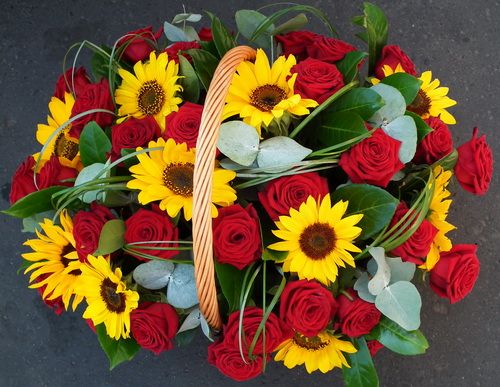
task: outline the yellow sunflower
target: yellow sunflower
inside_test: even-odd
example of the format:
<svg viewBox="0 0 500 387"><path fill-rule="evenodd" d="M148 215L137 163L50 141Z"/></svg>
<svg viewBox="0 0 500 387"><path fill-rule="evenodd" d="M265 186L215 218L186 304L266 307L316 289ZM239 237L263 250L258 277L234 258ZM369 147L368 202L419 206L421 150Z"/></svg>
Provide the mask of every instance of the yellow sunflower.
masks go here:
<svg viewBox="0 0 500 387"><path fill-rule="evenodd" d="M322 373L326 373L336 367L341 368L344 366L351 368L342 352L351 353L358 352L353 344L348 341L340 340L338 337L327 332L323 332L315 336L310 338L297 333L291 338L282 343L277 349L278 353L274 356L276 361L283 361L285 366L290 369L296 366L304 364L309 374L319 369Z"/></svg>
<svg viewBox="0 0 500 387"><path fill-rule="evenodd" d="M115 94L116 103L120 106L117 114L122 117L117 122L121 122L128 117L144 118L146 116L153 116L163 131L165 130L165 117L171 113L178 110L178 106L182 101L181 97L176 96L177 92L181 91L182 87L177 83L180 78L178 75L179 66L172 60L168 60L167 53L162 53L157 56L154 51L150 53L149 62L146 63L138 62L133 66L134 74L120 68L118 72L123 81L116 91Z"/></svg>
<svg viewBox="0 0 500 387"><path fill-rule="evenodd" d="M387 77L393 74L398 73L405 73L405 71L400 63L398 63L395 69L394 69L388 65L383 65L382 70L384 74L384 77ZM373 85L375 85L381 82L381 80L377 78L373 77L370 80Z"/></svg>
<svg viewBox="0 0 500 387"><path fill-rule="evenodd" d="M279 221L275 222L279 230L273 230L274 235L283 240L268 246L270 249L289 252L282 269L287 272L296 272L300 279L315 279L326 285L336 280L338 273L338 267L346 267L345 263L355 268L354 260L350 252L360 252L361 250L351 242L361 234L361 228L354 226L362 219L363 214L352 215L343 218L348 206L348 201L339 201L332 207L329 193L320 201L316 202L313 197L309 196L306 202L301 204L299 210L290 209L290 216L280 216Z"/></svg>
<svg viewBox="0 0 500 387"><path fill-rule="evenodd" d="M193 179L195 156L195 148L188 149L186 143L178 144L172 139L165 140L161 138L156 141L151 141L147 147L160 147L164 150L154 151L138 155L139 163L129 168L134 178L126 184L128 188L140 190L138 199L141 204L146 204L156 201L160 201L159 207L168 213L169 217L175 217L183 209L185 219L189 221L192 217L193 193ZM231 205L236 199L236 192L228 183L236 177L236 172L215 167L213 172L212 205L212 216L216 217L218 213L214 204L225 206Z"/></svg>
<svg viewBox="0 0 500 387"><path fill-rule="evenodd" d="M452 171L445 171L440 165L434 169L435 185L434 194L430 203L427 219L438 231L434 238L431 248L426 258L426 262L418 267L431 271L435 265L439 260L441 252L451 251L452 246L452 241L445 235L450 231L455 229L456 227L446 221L452 200L448 197L452 194L446 189L452 176Z"/></svg>
<svg viewBox="0 0 500 387"><path fill-rule="evenodd" d="M69 308L70 301L73 296L72 307L74 311L82 300L82 296L75 294L75 286L81 273L81 265L75 247L75 241L73 235L73 222L65 210L60 215L61 226L56 225L49 219L45 219L40 225L42 232L36 231L37 239L32 239L25 242L24 245L28 246L34 251L22 254L24 259L33 263L26 269L24 273L32 272L30 276L30 288L39 288L46 285L42 295L43 300L51 300L61 297L66 310Z"/></svg>
<svg viewBox="0 0 500 387"><path fill-rule="evenodd" d="M95 326L104 323L108 336L114 339L127 338L130 336L130 312L138 307L139 295L137 292L127 289L125 284L121 281L122 275L120 268L117 268L113 271L108 260L101 256L95 257L89 254L88 259L88 263L82 265L81 269L82 273L76 289L77 293L85 297L88 306L83 314L83 318L87 319L91 319Z"/></svg>
<svg viewBox="0 0 500 387"><path fill-rule="evenodd" d="M52 155L58 156L59 160L62 165L76 169L80 169L79 142L77 138L72 137L69 133L72 125L67 125L58 135L51 139L41 157L42 164L38 165L41 167L45 161L49 160ZM62 125L70 119L72 110L75 100L71 93L65 93L64 101L52 96L48 106L50 113L47 118L47 124L38 124L36 135L37 141L43 145L47 142L52 134ZM38 161L39 153L32 156Z"/></svg>
<svg viewBox="0 0 500 387"><path fill-rule="evenodd" d="M280 119L285 112L300 116L309 114L308 108L314 108L319 104L311 99L304 99L298 94L294 94L294 86L297 74L291 74L291 69L296 63L295 57L290 54L287 58L280 56L271 67L265 52L258 48L255 63L245 61L238 65L230 87L223 113L223 120L238 114L248 124L255 127L260 134L262 125L268 126L273 119Z"/></svg>

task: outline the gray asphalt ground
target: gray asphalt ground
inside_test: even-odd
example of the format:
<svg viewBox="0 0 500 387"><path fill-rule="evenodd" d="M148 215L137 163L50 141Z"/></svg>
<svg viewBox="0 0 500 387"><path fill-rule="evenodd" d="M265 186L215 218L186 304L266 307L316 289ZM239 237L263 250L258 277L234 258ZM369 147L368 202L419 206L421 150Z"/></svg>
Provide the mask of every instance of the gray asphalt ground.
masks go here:
<svg viewBox="0 0 500 387"><path fill-rule="evenodd" d="M122 365L109 373L107 360L92 332L86 326L79 313L57 316L42 304L37 293L27 288L27 278L16 274L25 237L21 234L19 221L0 215L2 264L0 274L0 386L195 386L200 385L223 386L235 385L206 363L206 340L200 336L191 347L176 349L157 357L143 350L132 363ZM6 208L11 175L23 158L37 150L34 135L37 123L45 121L48 101L61 68L62 58L70 44L83 39L110 44L125 32L150 24L158 26L182 11L181 2L169 1L25 1L1 0L0 50L0 185L2 189L1 208ZM481 266L480 278L472 294L461 302L452 306L427 289L423 291L424 304L421 328L431 344L427 354L416 357L404 357L382 350L375 359L382 386L500 386L500 298L498 274L500 270L498 247L500 240L500 186L497 172L486 198L472 197L454 186L456 200L450 218L459 228L453 234L454 243L478 243ZM500 2L492 0L462 0L394 1L386 0L376 2L384 8L391 22L390 42L400 44L414 60L419 70L430 69L451 90L450 95L460 103L453 111L458 123L453 129L454 140L459 144L469 139L474 125L487 135L499 161L500 139L497 126L500 115L498 96L500 89ZM287 370L280 364L273 364L265 375L245 384L249 386L268 385L285 386L342 386L340 372L310 376L302 369ZM360 43L353 35L356 30L349 22L351 17L360 14L362 1L331 0L310 2L326 11L344 39L356 44ZM230 20L237 9L261 7L268 1L201 1L185 0L187 11L212 10L225 21ZM317 30L320 24L312 19Z"/></svg>

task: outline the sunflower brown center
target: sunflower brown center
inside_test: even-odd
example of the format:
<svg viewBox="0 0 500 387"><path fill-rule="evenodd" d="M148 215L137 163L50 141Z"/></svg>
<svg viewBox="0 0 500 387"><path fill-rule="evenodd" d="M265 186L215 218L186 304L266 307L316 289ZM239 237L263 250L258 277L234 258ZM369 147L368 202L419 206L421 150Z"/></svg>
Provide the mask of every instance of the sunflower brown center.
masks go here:
<svg viewBox="0 0 500 387"><path fill-rule="evenodd" d="M176 194L181 196L188 197L192 196L193 190L193 181L194 165L191 163L169 163L163 171L163 181L166 186L172 191Z"/></svg>
<svg viewBox="0 0 500 387"><path fill-rule="evenodd" d="M333 229L329 224L323 223L315 223L305 228L300 237L299 242L302 251L310 258L314 260L319 260L325 258L330 253L331 253L335 246L335 234Z"/></svg>
<svg viewBox="0 0 500 387"><path fill-rule="evenodd" d="M298 333L295 333L293 340L295 344L301 347L311 351L315 351L319 350L323 348L329 344L329 341L322 341L320 337L316 336L310 338L302 335Z"/></svg>
<svg viewBox="0 0 500 387"><path fill-rule="evenodd" d="M407 108L408 110L413 112L421 116L429 113L431 105L431 100L424 91L420 90L419 90L417 95L413 101Z"/></svg>
<svg viewBox="0 0 500 387"><path fill-rule="evenodd" d="M54 149L54 154L59 157L63 157L69 160L73 160L78 153L79 149L79 143L65 137L64 132L60 133L56 139Z"/></svg>
<svg viewBox="0 0 500 387"><path fill-rule="evenodd" d="M138 100L138 107L141 112L146 115L154 115L160 112L163 106L165 99L165 93L162 87L158 83L157 81L146 81L142 86L139 91Z"/></svg>
<svg viewBox="0 0 500 387"><path fill-rule="evenodd" d="M68 244L63 247L61 254L61 263L63 264L64 268L68 267L71 262L73 262L73 260L65 257L65 255L74 251L74 247L70 244ZM68 274L77 276L81 274L81 270L77 269L70 271Z"/></svg>
<svg viewBox="0 0 500 387"><path fill-rule="evenodd" d="M266 112L270 111L280 102L286 98L286 91L280 87L276 85L266 84L267 85L260 86L255 89L250 96L251 104L261 110Z"/></svg>
<svg viewBox="0 0 500 387"><path fill-rule="evenodd" d="M125 299L125 295L120 293L116 293L117 284L112 281L108 278L105 278L101 283L100 295L106 304L108 309L109 310L116 313L120 313L124 311L126 306Z"/></svg>

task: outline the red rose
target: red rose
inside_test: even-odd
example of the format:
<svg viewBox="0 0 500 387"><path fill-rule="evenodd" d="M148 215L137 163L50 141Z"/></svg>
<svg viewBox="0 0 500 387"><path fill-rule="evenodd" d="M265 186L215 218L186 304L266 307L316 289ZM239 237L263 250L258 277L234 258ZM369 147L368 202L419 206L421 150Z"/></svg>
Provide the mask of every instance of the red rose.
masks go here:
<svg viewBox="0 0 500 387"><path fill-rule="evenodd" d="M298 62L304 59L308 56L307 52L307 48L313 41L316 37L320 36L316 34L308 31L294 31L283 35L276 35L275 38L282 46L283 55L287 56L291 54L295 56Z"/></svg>
<svg viewBox="0 0 500 387"><path fill-rule="evenodd" d="M381 56L375 67L375 76L379 79L383 79L385 76L382 67L385 65L389 66L394 71L399 63L405 72L411 75L416 76L416 72L414 63L411 60L399 46L395 45L388 45L383 47L382 51Z"/></svg>
<svg viewBox="0 0 500 387"><path fill-rule="evenodd" d="M456 303L462 299L471 292L478 277L480 268L480 264L476 254L477 246L473 244L461 244L455 246L449 251L440 253L440 259L430 273L430 285L434 292L441 297L450 299L450 303Z"/></svg>
<svg viewBox="0 0 500 387"><path fill-rule="evenodd" d="M198 32L198 35L200 39L200 41L209 41L213 40L211 28L202 27Z"/></svg>
<svg viewBox="0 0 500 387"><path fill-rule="evenodd" d="M38 175L37 176L37 183L39 188L42 189L57 185L69 186L73 186L73 182L64 182L64 180L73 179L77 177L77 171L72 168L64 166L60 163L58 156L53 155L49 160L45 162Z"/></svg>
<svg viewBox="0 0 500 387"><path fill-rule="evenodd" d="M424 121L434 130L427 134L424 138L418 145L414 160L416 162L421 163L425 163L430 165L451 153L453 150L453 140L448 126L438 118L432 117Z"/></svg>
<svg viewBox="0 0 500 387"><path fill-rule="evenodd" d="M370 340L368 341L367 342L367 346L370 353L371 357L373 357L377 354L380 349L384 348L384 345L379 342L380 341L374 340Z"/></svg>
<svg viewBox="0 0 500 387"><path fill-rule="evenodd" d="M402 169L404 165L399 159L399 150L401 142L387 135L381 128L375 130L371 136L358 143L342 154L339 164L349 177L353 183L366 183L386 187L395 173Z"/></svg>
<svg viewBox="0 0 500 387"><path fill-rule="evenodd" d="M218 262L229 264L241 270L252 263L260 259L262 251L259 220L258 215L256 211L251 204L244 208L237 204L219 209L218 217L213 220L213 230L214 252Z"/></svg>
<svg viewBox="0 0 500 387"><path fill-rule="evenodd" d="M348 43L341 40L326 37L321 35L317 35L315 39L311 42L313 43L307 45L307 52L310 57L321 60L325 62L334 63L342 60L347 53L352 51L356 51L356 48Z"/></svg>
<svg viewBox="0 0 500 387"><path fill-rule="evenodd" d="M34 158L30 155L20 164L12 176L10 193L9 196L9 200L11 205L31 193L37 190L34 181L33 171L35 164Z"/></svg>
<svg viewBox="0 0 500 387"><path fill-rule="evenodd" d="M164 139L172 138L178 143L187 143L188 147L192 148L196 147L196 143L201 120L201 117L203 109L203 105L193 104L195 103L186 102L181 106L177 112L170 113L166 118L166 129L163 135Z"/></svg>
<svg viewBox="0 0 500 387"><path fill-rule="evenodd" d="M288 282L282 293L280 300L280 315L281 319L296 331L305 336L312 337L317 335L325 329L337 311L337 304L330 291L325 288L315 281L301 280Z"/></svg>
<svg viewBox="0 0 500 387"><path fill-rule="evenodd" d="M132 335L139 345L143 348L149 350L158 355L162 352L173 348L173 343L172 341L175 336L179 326L179 319L175 309L169 304L157 302L142 302L139 307L131 312L130 319L130 327Z"/></svg>
<svg viewBox="0 0 500 387"><path fill-rule="evenodd" d="M343 334L353 338L367 334L378 324L381 317L381 312L376 308L374 304L365 301L358 297L355 291L351 289L347 291L353 300L351 300L343 294L336 298L339 306L338 314L341 324L341 330Z"/></svg>
<svg viewBox="0 0 500 387"><path fill-rule="evenodd" d="M263 340L262 335L260 335L253 350L253 354L260 355L264 353L271 353L286 339L291 337L291 333L274 313L270 313L269 317L265 325L266 330L265 349L262 344ZM263 309L256 307L248 307L244 309L243 318L243 333L244 331L243 350L244 354L248 354L249 349L259 325L263 317ZM224 327L223 334L223 343L230 348L239 348L239 325L240 311L236 311L230 315L227 323Z"/></svg>
<svg viewBox="0 0 500 387"><path fill-rule="evenodd" d="M178 230L173 224L168 216L155 205L152 210L140 209L125 221L126 229L124 238L126 243L149 241L178 241ZM141 250L141 245L134 245L134 249L146 254L153 255L159 258L168 259L179 253L175 250L159 250L145 249ZM179 244L155 243L146 245L148 247L177 247ZM148 261L148 259L132 254L130 254L142 261Z"/></svg>
<svg viewBox="0 0 500 387"><path fill-rule="evenodd" d="M151 116L146 116L141 119L131 117L122 123L113 126L111 131L112 149L113 154L117 156L121 156L121 149L134 149L138 147L147 145L151 141L157 139L161 134L161 129L155 119Z"/></svg>
<svg viewBox="0 0 500 387"><path fill-rule="evenodd" d="M174 43L168 47L163 51L167 53L169 60L175 61L175 63L179 63L179 59L178 57L180 53L184 56L191 62L192 58L187 54L181 51L186 51L190 49L197 49L201 48L200 44L194 40L190 42L178 42Z"/></svg>
<svg viewBox="0 0 500 387"><path fill-rule="evenodd" d="M294 87L295 92L299 94L304 98L310 98L321 104L329 97L344 86L343 77L335 65L311 58L305 60L300 62L291 69L292 73L298 73Z"/></svg>
<svg viewBox="0 0 500 387"><path fill-rule="evenodd" d="M103 227L106 222L115 218L108 208L95 202L93 202L90 207L90 211L78 211L73 218L73 234L76 244L76 249L78 253L80 261L85 262L87 261L87 256L94 253L98 247L100 235Z"/></svg>
<svg viewBox="0 0 500 387"><path fill-rule="evenodd" d="M156 48L152 43L157 41L161 36L163 32L163 28L160 28L155 34L150 26L133 31L128 32L126 37L122 38L116 46L119 48L126 45L126 47L123 53L123 57L130 62L135 63L144 60L149 57L150 52Z"/></svg>
<svg viewBox="0 0 500 387"><path fill-rule="evenodd" d="M55 89L54 94L55 97L63 101L65 100L65 92L70 93L73 91L77 98L82 88L91 83L84 67L80 67L73 73L73 68L69 68L65 73L58 78Z"/></svg>
<svg viewBox="0 0 500 387"><path fill-rule="evenodd" d="M430 250L434 238L438 231L436 227L431 224L428 220L424 219L415 232L402 244L391 251L391 254L401 257L403 261L413 262L417 265L425 264L425 259ZM400 202L392 219L389 228L393 227L409 210L404 202Z"/></svg>
<svg viewBox="0 0 500 387"><path fill-rule="evenodd" d="M103 78L99 83L91 83L82 87L81 88L72 110L71 116L73 117L81 113L94 109L104 109L114 111L115 109L110 92L108 80ZM76 138L79 138L81 132L86 124L94 120L99 126L103 128L110 125L113 121L114 116L109 113L100 112L88 114L73 122L70 131L70 135Z"/></svg>
<svg viewBox="0 0 500 387"><path fill-rule="evenodd" d="M49 299L52 294L48 294L44 299L43 295L48 284L46 284L36 289L41 297L43 302L51 309L53 310L56 315L61 315L65 310L64 303L61 296L53 299ZM36 280L36 282L40 282L46 279L50 275L46 274L41 274Z"/></svg>
<svg viewBox="0 0 500 387"><path fill-rule="evenodd" d="M251 361L247 356L244 362L242 358L238 347L232 347L225 345L223 342L219 341L211 344L208 348L208 362L218 368L221 373L230 378L236 381L245 381L257 377L262 371L262 356L254 356Z"/></svg>
<svg viewBox="0 0 500 387"><path fill-rule="evenodd" d="M493 167L493 157L492 150L486 141L485 134L477 139L478 129L474 127L472 139L462 145L457 149L458 153L458 160L454 170L458 181L463 189L474 194L481 195L485 194L488 190L492 179Z"/></svg>
<svg viewBox="0 0 500 387"><path fill-rule="evenodd" d="M271 218L275 221L282 215L288 215L291 208L298 209L302 203L306 201L309 196L313 196L316 199L329 193L328 181L315 172L307 173L281 177L272 181L265 186L264 190L258 193L259 200Z"/></svg>

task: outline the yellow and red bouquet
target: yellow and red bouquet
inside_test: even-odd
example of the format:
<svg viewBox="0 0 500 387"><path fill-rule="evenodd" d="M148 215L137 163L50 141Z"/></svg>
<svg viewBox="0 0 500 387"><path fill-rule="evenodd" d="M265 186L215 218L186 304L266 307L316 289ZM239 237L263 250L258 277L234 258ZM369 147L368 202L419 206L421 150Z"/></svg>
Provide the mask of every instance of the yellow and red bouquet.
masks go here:
<svg viewBox="0 0 500 387"><path fill-rule="evenodd" d="M487 192L492 176L494 158L484 136L474 129L471 140L455 148L451 130L456 121L449 109L457 103L429 70L420 72L399 45L387 45L388 23L381 9L366 2L361 16L352 19L360 27L361 49L338 38L326 15L314 7L295 5L267 15L251 10L239 10L235 16L237 31L230 32L217 16L207 12L210 28L195 28L202 15L181 13L157 31L150 27L128 32L108 48L85 41L72 46L68 53L76 52L71 68L65 65L49 103L47 121L37 126L38 153L27 157L13 175L10 196L12 206L3 213L23 219L24 232L35 233L25 242L22 269L29 277L29 287L38 290L43 301L58 314L70 309L82 313L109 358L111 368L133 357L141 347L157 354L188 343L200 328L210 341L207 360L228 377L241 381L258 376L272 359L292 368L303 364L309 373L341 368L347 386L377 386L379 381L371 358L381 347L405 355L423 354L429 345L420 329L421 296L412 281L428 283L437 295L455 303L471 292L480 270L475 244L452 244L449 234L455 227L446 220L452 200L449 185L453 175L464 189L480 196ZM329 35L321 35L303 29L310 15L325 23ZM82 49L91 49L90 72L77 64Z"/></svg>

